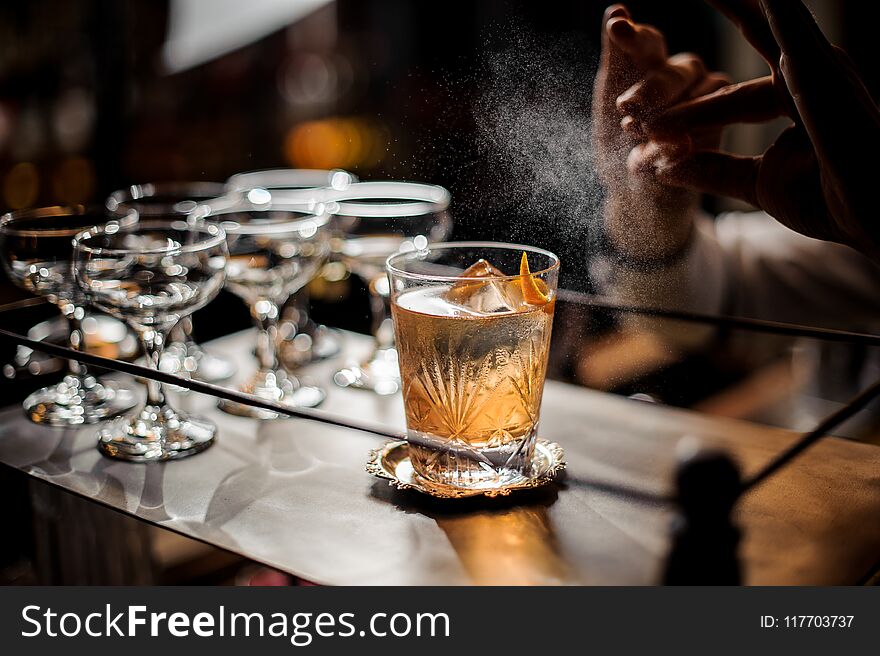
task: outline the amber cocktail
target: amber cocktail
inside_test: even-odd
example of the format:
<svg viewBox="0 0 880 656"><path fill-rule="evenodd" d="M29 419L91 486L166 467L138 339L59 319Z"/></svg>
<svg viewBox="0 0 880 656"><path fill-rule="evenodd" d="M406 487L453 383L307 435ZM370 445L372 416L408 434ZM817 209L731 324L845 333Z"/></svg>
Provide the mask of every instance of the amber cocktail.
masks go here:
<svg viewBox="0 0 880 656"><path fill-rule="evenodd" d="M387 260L411 461L415 472L430 482L467 488L490 488L508 485L529 476L536 438L554 312L559 259L551 253L527 246L485 243L438 244L419 251L398 254Z"/></svg>

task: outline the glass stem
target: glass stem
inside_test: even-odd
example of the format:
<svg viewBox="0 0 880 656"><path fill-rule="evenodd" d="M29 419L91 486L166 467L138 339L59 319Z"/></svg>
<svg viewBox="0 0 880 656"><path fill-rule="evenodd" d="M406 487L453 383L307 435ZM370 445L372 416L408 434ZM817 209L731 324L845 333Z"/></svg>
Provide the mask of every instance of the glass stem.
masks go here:
<svg viewBox="0 0 880 656"><path fill-rule="evenodd" d="M166 336L165 332L158 330L154 327L144 327L139 332L146 358L149 366L158 371L162 352L164 345ZM161 383L151 380L146 380L147 392L147 396L146 405L161 408L165 403L165 397L163 388Z"/></svg>
<svg viewBox="0 0 880 656"><path fill-rule="evenodd" d="M69 335L69 345L72 350L79 351L84 351L84 336L81 323L84 316L84 309L71 302L61 304L61 310L68 323ZM89 374L85 365L73 359L68 360L68 375L80 378L84 378Z"/></svg>
<svg viewBox="0 0 880 656"><path fill-rule="evenodd" d="M170 332L170 342L188 345L192 343L192 335L193 325L191 316L186 316L181 319Z"/></svg>
<svg viewBox="0 0 880 656"><path fill-rule="evenodd" d="M279 307L275 302L263 299L251 305L251 314L258 330L256 351L260 372L264 373L275 371L279 368L279 362L277 350Z"/></svg>
<svg viewBox="0 0 880 656"><path fill-rule="evenodd" d="M376 344L376 348L380 350L393 348L395 343L393 324L391 316L391 299L389 282L386 275L382 274L371 280L369 285L372 320L372 331Z"/></svg>
<svg viewBox="0 0 880 656"><path fill-rule="evenodd" d="M295 330L295 334L288 336L288 340L297 334L305 332L308 327L308 318L309 296L308 286L304 286L292 296L292 302L287 304L294 314L292 324Z"/></svg>

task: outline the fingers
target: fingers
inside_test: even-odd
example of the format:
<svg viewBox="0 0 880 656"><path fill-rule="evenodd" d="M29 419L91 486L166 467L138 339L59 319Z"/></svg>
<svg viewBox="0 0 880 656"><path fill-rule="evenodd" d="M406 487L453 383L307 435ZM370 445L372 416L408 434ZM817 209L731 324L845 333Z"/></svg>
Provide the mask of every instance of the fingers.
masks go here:
<svg viewBox="0 0 880 656"><path fill-rule="evenodd" d="M663 66L649 72L645 78L628 89L618 97L616 102L618 110L633 117L638 118L656 113L683 97L696 85L703 82L706 77L706 70L701 58L687 52L670 57Z"/></svg>
<svg viewBox="0 0 880 656"><path fill-rule="evenodd" d="M771 77L767 76L756 80L722 87L713 92L675 105L658 115L646 118L643 129L653 134L674 134L680 132L712 127L720 127L735 123L755 123L767 121L784 113Z"/></svg>
<svg viewBox="0 0 880 656"><path fill-rule="evenodd" d="M666 45L664 36L655 28L633 22L625 6L618 4L609 7L605 12L602 34L602 53L593 96L594 122L594 133L600 145L620 135L619 116L615 104L618 96L644 76L647 71L662 65L666 58Z"/></svg>
<svg viewBox="0 0 880 656"><path fill-rule="evenodd" d="M798 0L762 0L770 27L781 48L780 69L801 120L821 160L840 171L850 168L856 152L875 152L880 142L880 113L861 81L849 66L845 64L824 36L807 8Z"/></svg>
<svg viewBox="0 0 880 656"><path fill-rule="evenodd" d="M759 0L707 0L709 4L715 7L737 26L739 30L752 45L763 57L774 70L778 66L780 50L776 40L769 27Z"/></svg>
<svg viewBox="0 0 880 656"><path fill-rule="evenodd" d="M769 27L782 53L798 59L804 63L810 62L824 69L827 64L835 61L831 45L824 36L812 15L801 0L761 0Z"/></svg>
<svg viewBox="0 0 880 656"><path fill-rule="evenodd" d="M601 40L602 46L602 53L601 62L602 68L610 69L622 53L610 40L609 29L609 23L611 19L621 17L628 18L629 14L627 8L621 4L616 4L608 7L605 11L602 24Z"/></svg>
<svg viewBox="0 0 880 656"><path fill-rule="evenodd" d="M639 73L633 70L632 64L625 52L610 37L612 22L618 19L628 19L629 13L625 6L621 4L616 4L608 7L604 15L601 36L602 48L599 69L596 80L596 91L594 95L595 108L602 114L610 115L613 111L614 101L618 95L630 85Z"/></svg>
<svg viewBox="0 0 880 656"><path fill-rule="evenodd" d="M625 6L621 4L616 4L608 7L605 12L603 19L603 25L601 35L602 50L599 75L600 82L610 87L609 91L622 88L625 83L619 80L621 73L628 68L627 55L611 39L610 33L612 21L619 18L628 19L629 13Z"/></svg>
<svg viewBox="0 0 880 656"><path fill-rule="evenodd" d="M690 90L689 95L691 98L695 98L712 93L731 84L732 82L729 76L723 73L714 72L708 74L703 80Z"/></svg>
<svg viewBox="0 0 880 656"><path fill-rule="evenodd" d="M642 72L662 66L666 62L667 52L665 38L661 32L652 26L634 23L629 17L616 16L607 21L607 29L610 40L618 49L629 57L636 68Z"/></svg>
<svg viewBox="0 0 880 656"><path fill-rule="evenodd" d="M736 198L757 206L757 184L762 158L737 156L715 151L697 151L683 157L673 158L659 158L653 162L653 174L660 183L672 186L682 187L718 195Z"/></svg>

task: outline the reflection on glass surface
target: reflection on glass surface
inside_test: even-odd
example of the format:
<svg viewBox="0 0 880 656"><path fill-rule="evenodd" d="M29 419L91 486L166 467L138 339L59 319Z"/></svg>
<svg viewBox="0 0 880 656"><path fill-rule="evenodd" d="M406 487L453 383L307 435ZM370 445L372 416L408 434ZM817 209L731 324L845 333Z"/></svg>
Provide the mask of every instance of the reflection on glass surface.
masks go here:
<svg viewBox="0 0 880 656"><path fill-rule="evenodd" d="M466 513L456 516L438 516L437 524L446 536L474 585L557 585L570 580L575 574L563 554L547 506L524 506L500 510Z"/></svg>
<svg viewBox="0 0 880 656"><path fill-rule="evenodd" d="M711 414L755 421L800 431L809 430L875 380L880 379L880 347L865 343L851 343L812 337L771 334L756 323L751 330L721 321L685 321L614 310L604 305L592 306L586 298L576 304L561 290L557 305L549 377L596 389L663 404L691 408ZM880 404L874 403L834 433L880 443Z"/></svg>

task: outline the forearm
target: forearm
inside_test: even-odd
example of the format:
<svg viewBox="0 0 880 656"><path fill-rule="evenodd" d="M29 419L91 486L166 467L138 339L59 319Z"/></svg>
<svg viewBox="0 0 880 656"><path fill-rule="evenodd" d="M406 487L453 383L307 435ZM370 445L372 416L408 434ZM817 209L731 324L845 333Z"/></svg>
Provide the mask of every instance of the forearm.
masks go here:
<svg viewBox="0 0 880 656"><path fill-rule="evenodd" d="M648 263L674 259L688 246L693 228L694 218L698 213L696 196L679 190L659 190L641 181L631 180L633 188L610 190L603 206L603 223L606 236L613 249L624 259L635 262L641 261Z"/></svg>

